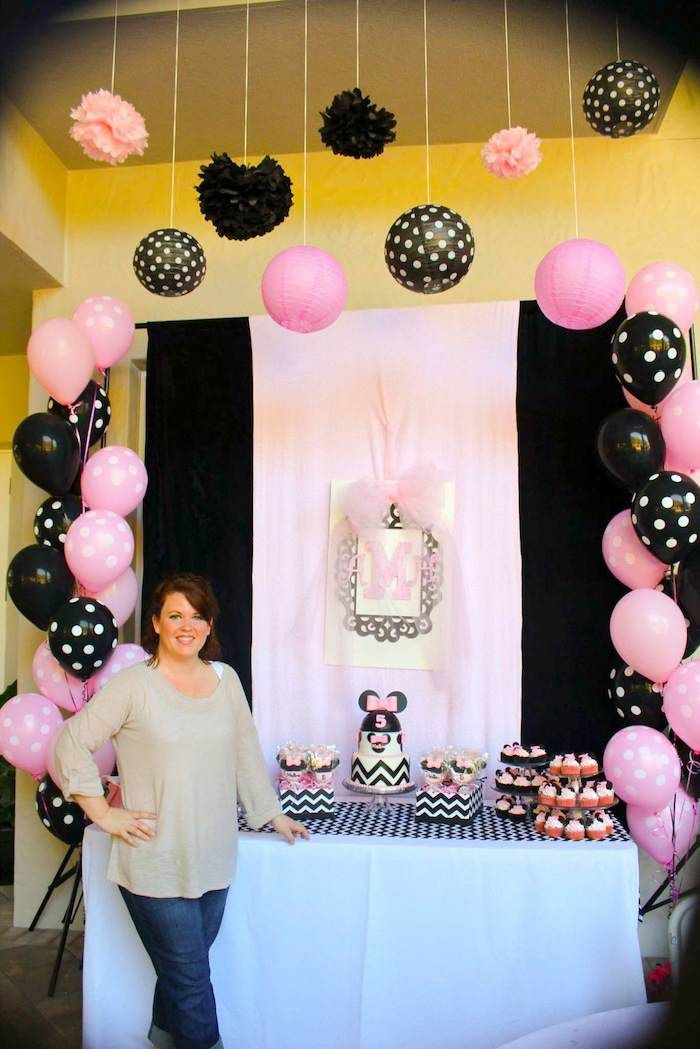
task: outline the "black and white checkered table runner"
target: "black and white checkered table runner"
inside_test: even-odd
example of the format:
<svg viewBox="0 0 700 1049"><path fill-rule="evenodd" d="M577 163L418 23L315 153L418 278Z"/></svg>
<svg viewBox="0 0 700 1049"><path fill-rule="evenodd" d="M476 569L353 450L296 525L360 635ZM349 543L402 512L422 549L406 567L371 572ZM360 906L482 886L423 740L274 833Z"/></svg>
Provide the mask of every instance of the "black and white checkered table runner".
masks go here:
<svg viewBox="0 0 700 1049"><path fill-rule="evenodd" d="M527 842L543 840L543 836L536 832L530 819L518 823L498 816L492 807L487 806L466 826L427 822L416 822L415 817L415 806L410 803L390 803L383 807L373 807L366 801L340 801L335 804L335 816L331 818L308 820L308 826L315 835L354 835L425 839L458 839L503 842ZM604 844L611 841L621 842L631 840L617 820L613 818L615 829L613 834L602 842L587 842L587 844ZM245 818L239 815L239 830L244 831L248 830ZM272 828L266 827L264 832L272 832Z"/></svg>

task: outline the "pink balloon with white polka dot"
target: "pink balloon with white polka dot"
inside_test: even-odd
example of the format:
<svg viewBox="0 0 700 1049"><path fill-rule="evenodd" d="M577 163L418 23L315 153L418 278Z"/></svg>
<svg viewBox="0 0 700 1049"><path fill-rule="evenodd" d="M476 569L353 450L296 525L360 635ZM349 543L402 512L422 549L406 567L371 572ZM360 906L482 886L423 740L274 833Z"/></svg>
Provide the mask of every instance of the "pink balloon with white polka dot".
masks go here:
<svg viewBox="0 0 700 1049"><path fill-rule="evenodd" d="M86 688L81 680L67 673L54 657L47 642L43 641L36 650L32 663L32 676L40 693L65 710L74 713L81 709L86 699L93 694L88 682Z"/></svg>
<svg viewBox="0 0 700 1049"><path fill-rule="evenodd" d="M635 274L630 283L625 298L625 307L628 317L640 312L655 311L674 321L682 331L686 332L690 328L699 304L698 287L691 273L674 262L658 261L645 266Z"/></svg>
<svg viewBox="0 0 700 1049"><path fill-rule="evenodd" d="M700 751L700 661L691 661L677 668L670 676L663 689L663 711L671 727L678 737L686 743L694 751Z"/></svg>
<svg viewBox="0 0 700 1049"><path fill-rule="evenodd" d="M122 626L134 611L139 593L139 583L133 569L130 567L115 580L98 592L89 594L111 611L118 626Z"/></svg>
<svg viewBox="0 0 700 1049"><path fill-rule="evenodd" d="M81 490L84 502L91 508L110 510L123 516L127 515L137 507L144 497L147 485L147 474L145 466L137 454L129 448L121 446L110 446L102 449L90 457L82 472L81 481Z"/></svg>
<svg viewBox="0 0 700 1049"><path fill-rule="evenodd" d="M673 861L677 862L687 853L694 841L699 829L699 815L698 803L680 787L667 807L659 811L652 811L632 805L628 806L627 815L629 830L636 843L658 862L668 867Z"/></svg>
<svg viewBox="0 0 700 1049"><path fill-rule="evenodd" d="M630 804L656 811L662 809L669 803L680 783L681 768L678 753L665 735L647 726L637 726L623 729L616 733L607 744L604 754L605 775L612 783L616 794Z"/></svg>
<svg viewBox="0 0 700 1049"><path fill-rule="evenodd" d="M127 305L123 302L109 295L94 295L83 301L76 310L72 319L82 330L90 342L97 367L103 371L117 362L128 352L133 342L135 327L133 317Z"/></svg>
<svg viewBox="0 0 700 1049"><path fill-rule="evenodd" d="M62 724L62 716L57 706L44 696L33 693L23 693L6 702L0 709L0 751L9 763L26 772L38 780L46 773L48 744L55 729Z"/></svg>
<svg viewBox="0 0 700 1049"><path fill-rule="evenodd" d="M140 645L129 643L124 643L116 646L108 662L95 674L90 678L90 682L95 692L113 679L115 675L128 668L142 663L151 657Z"/></svg>
<svg viewBox="0 0 700 1049"><path fill-rule="evenodd" d="M120 515L110 510L92 510L84 513L75 520L66 533L65 555L69 568L80 584L90 592L97 592L120 576L130 564L134 554L134 539L130 528Z"/></svg>
<svg viewBox="0 0 700 1049"><path fill-rule="evenodd" d="M608 568L614 576L630 589L655 587L663 577L667 567L647 550L636 534L631 518L631 511L627 509L619 512L609 523L603 535L602 546L603 558Z"/></svg>

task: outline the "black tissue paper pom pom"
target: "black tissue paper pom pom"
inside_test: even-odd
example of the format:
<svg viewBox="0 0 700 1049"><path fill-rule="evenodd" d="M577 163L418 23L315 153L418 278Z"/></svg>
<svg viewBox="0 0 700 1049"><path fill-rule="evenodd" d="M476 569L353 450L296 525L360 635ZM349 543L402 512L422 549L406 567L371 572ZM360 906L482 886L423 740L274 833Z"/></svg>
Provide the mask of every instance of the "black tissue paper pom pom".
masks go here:
<svg viewBox="0 0 700 1049"><path fill-rule="evenodd" d="M324 123L319 132L323 143L331 148L334 154L357 158L371 158L382 153L385 145L395 140L396 136L394 129L396 125L394 114L383 108L378 109L368 96L363 96L360 88L356 87L351 91L343 91L335 96L332 103L321 114Z"/></svg>
<svg viewBox="0 0 700 1049"><path fill-rule="evenodd" d="M219 154L213 153L211 163L201 166L199 184L196 188L199 198L200 211L207 220L212 222L219 236L234 240L245 240L268 233L287 217L293 201L291 181L279 163L268 155L256 165L237 164L225 153Z"/></svg>

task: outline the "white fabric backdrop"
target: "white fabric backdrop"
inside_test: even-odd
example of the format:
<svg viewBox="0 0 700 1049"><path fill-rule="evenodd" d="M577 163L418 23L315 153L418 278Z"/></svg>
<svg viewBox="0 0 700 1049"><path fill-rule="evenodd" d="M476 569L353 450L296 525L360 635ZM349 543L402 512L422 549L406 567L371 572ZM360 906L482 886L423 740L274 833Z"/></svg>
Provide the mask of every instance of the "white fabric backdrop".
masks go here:
<svg viewBox="0 0 700 1049"><path fill-rule="evenodd" d="M518 302L347 312L328 330L311 335L289 333L264 316L251 318L254 379L254 485L253 652L254 716L271 769L277 744L286 741L334 743L341 749L345 776L361 717L356 698L367 687L384 694L397 687L406 693L409 706L401 718L408 750L415 762L424 750L440 742L487 748L492 755L519 734L521 679L521 571L519 541L517 438L515 411ZM324 666L324 606L330 482L335 479L392 478L429 463L455 483L455 547L460 563L462 594L453 606L451 665L445 676L429 672Z"/></svg>

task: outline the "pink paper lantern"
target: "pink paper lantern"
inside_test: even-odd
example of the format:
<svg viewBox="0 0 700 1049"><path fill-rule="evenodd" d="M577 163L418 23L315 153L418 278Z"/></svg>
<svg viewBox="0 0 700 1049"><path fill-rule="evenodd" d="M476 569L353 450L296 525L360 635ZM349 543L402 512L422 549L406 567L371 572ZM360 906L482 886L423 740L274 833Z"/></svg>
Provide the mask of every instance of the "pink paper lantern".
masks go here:
<svg viewBox="0 0 700 1049"><path fill-rule="evenodd" d="M267 265L263 274L261 288L264 305L271 318L281 326L295 332L308 333L323 330L336 320L344 308L347 297L347 280L343 267L332 255L316 247L299 245L287 249L275 256Z"/></svg>
<svg viewBox="0 0 700 1049"><path fill-rule="evenodd" d="M147 474L145 466L139 456L129 448L115 445L103 448L90 457L83 469L81 477L81 490L84 501L90 509L99 509L110 510L124 517L133 511L142 501L147 487Z"/></svg>
<svg viewBox="0 0 700 1049"><path fill-rule="evenodd" d="M602 243L588 239L572 239L559 244L549 251L538 265L535 276L535 292L538 305L548 319L559 326L573 330L593 329L606 322L616 313L623 301L625 290L625 275L621 261L612 249Z"/></svg>
<svg viewBox="0 0 700 1049"><path fill-rule="evenodd" d="M135 327L133 318L127 304L109 295L96 295L88 298L79 305L73 316L73 320L82 330L91 344L96 365L102 371L116 363L128 352L133 341Z"/></svg>
<svg viewBox="0 0 700 1049"><path fill-rule="evenodd" d="M628 316L641 312L656 311L674 321L682 331L687 332L691 325L699 304L698 288L692 275L682 267L673 262L659 261L645 266L634 275L625 296L625 308Z"/></svg>

